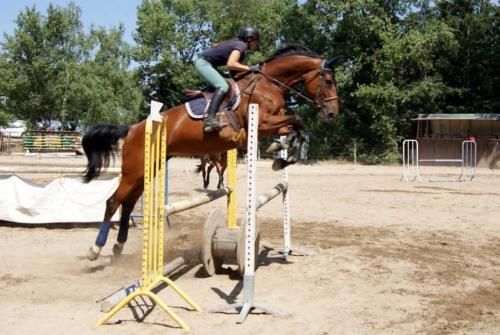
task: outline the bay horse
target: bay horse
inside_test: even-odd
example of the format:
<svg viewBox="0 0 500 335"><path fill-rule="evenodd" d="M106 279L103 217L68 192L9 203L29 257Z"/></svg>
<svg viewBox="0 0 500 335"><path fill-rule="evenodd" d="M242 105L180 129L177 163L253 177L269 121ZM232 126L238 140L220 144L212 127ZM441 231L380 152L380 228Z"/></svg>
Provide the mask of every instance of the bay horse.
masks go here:
<svg viewBox="0 0 500 335"><path fill-rule="evenodd" d="M233 116L240 127L226 126L219 132L205 133L202 128L203 121L189 117L183 104L161 112L167 125L167 160L173 156L190 156L224 152L234 148L246 148L247 110L249 103L259 104L259 121L258 130L259 138L287 135L294 131L298 134L305 128L301 119L298 115L285 115L285 97L290 91L306 100L317 109L320 120L325 121L333 119L339 112L339 106L334 69L334 65L342 57L338 56L331 59L324 59L308 49L297 45L282 47L261 63L261 70L257 73L246 73L236 80L241 93L241 101ZM128 235L130 214L143 191L145 124L144 120L134 125L95 125L83 136L82 143L88 162L83 179L86 183L99 176L101 169L109 166L110 160L119 149L119 140L124 138L122 149L122 174L118 188L106 203L106 209L95 244L90 249L87 255L90 260L95 260L106 242L111 226L111 218L120 205L122 206L117 242L112 249L115 255L120 255ZM279 169L294 162L297 157L291 155L286 162L281 158L274 162L273 169ZM299 92L294 86L303 83L303 92Z"/></svg>
<svg viewBox="0 0 500 335"><path fill-rule="evenodd" d="M207 154L200 157L200 163L197 167L195 171L196 174L202 173L203 182L203 186L206 191L208 187L210 180L210 174L215 166L219 180L217 185L217 189L223 188L224 184L224 173L227 167L227 152L222 153L212 154Z"/></svg>

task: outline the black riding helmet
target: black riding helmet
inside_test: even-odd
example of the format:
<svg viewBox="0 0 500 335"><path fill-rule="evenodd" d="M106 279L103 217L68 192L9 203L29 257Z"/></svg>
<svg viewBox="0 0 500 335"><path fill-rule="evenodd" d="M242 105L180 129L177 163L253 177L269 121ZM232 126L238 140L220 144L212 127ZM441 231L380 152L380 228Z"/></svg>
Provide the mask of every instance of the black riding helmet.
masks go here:
<svg viewBox="0 0 500 335"><path fill-rule="evenodd" d="M258 30L252 27L246 27L240 31L238 38L241 40L246 41L250 38L260 41L260 34Z"/></svg>

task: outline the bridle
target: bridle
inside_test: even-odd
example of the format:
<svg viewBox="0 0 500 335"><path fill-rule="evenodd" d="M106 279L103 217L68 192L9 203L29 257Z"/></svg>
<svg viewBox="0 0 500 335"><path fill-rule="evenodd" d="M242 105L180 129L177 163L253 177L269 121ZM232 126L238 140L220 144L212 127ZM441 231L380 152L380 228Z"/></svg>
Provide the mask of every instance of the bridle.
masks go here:
<svg viewBox="0 0 500 335"><path fill-rule="evenodd" d="M325 84L325 74L329 72L333 74L333 69L325 67L326 61L324 58L321 63L321 68L319 69L320 83L317 88L315 98L314 100L310 98L303 93L290 86L279 80L267 74L261 70L259 73L272 82L273 82L286 89L291 91L298 96L302 98L315 107L321 111L323 117L327 117L327 112L325 106L326 103L331 101L338 100L338 95L327 97L320 98L321 93L323 88ZM304 78L304 82L306 85L312 80L316 78L316 74L309 77L311 78Z"/></svg>
<svg viewBox="0 0 500 335"><path fill-rule="evenodd" d="M329 72L332 74L332 78L335 78L333 69L329 68L330 67L325 67L326 60L322 59L321 66L319 74L320 78L320 84L316 91L316 96L315 100L316 106L321 112L323 117L326 118L329 116L325 107L325 103L336 100L339 100L338 95L336 95L329 97L325 97L322 99L319 98L320 93L323 92L323 87L325 83L325 74ZM337 86L334 79L334 86Z"/></svg>

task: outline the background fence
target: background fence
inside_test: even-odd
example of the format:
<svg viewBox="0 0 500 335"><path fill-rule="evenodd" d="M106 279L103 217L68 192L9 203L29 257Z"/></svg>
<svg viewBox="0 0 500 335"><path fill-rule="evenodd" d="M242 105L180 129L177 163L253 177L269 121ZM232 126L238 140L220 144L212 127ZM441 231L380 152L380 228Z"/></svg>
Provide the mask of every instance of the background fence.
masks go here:
<svg viewBox="0 0 500 335"><path fill-rule="evenodd" d="M27 131L22 135L23 143L23 147L25 151L34 152L69 152L81 150L80 142L81 143L80 135L78 132L64 131Z"/></svg>

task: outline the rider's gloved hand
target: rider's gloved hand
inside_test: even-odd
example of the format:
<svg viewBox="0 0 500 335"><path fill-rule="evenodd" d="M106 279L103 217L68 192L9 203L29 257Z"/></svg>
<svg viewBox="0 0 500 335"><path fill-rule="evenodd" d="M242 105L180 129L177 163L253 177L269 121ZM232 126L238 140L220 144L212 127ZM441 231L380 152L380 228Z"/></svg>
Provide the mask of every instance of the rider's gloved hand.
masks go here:
<svg viewBox="0 0 500 335"><path fill-rule="evenodd" d="M250 65L249 67L249 71L253 73L257 73L261 71L261 68L259 64L254 64L256 65Z"/></svg>

